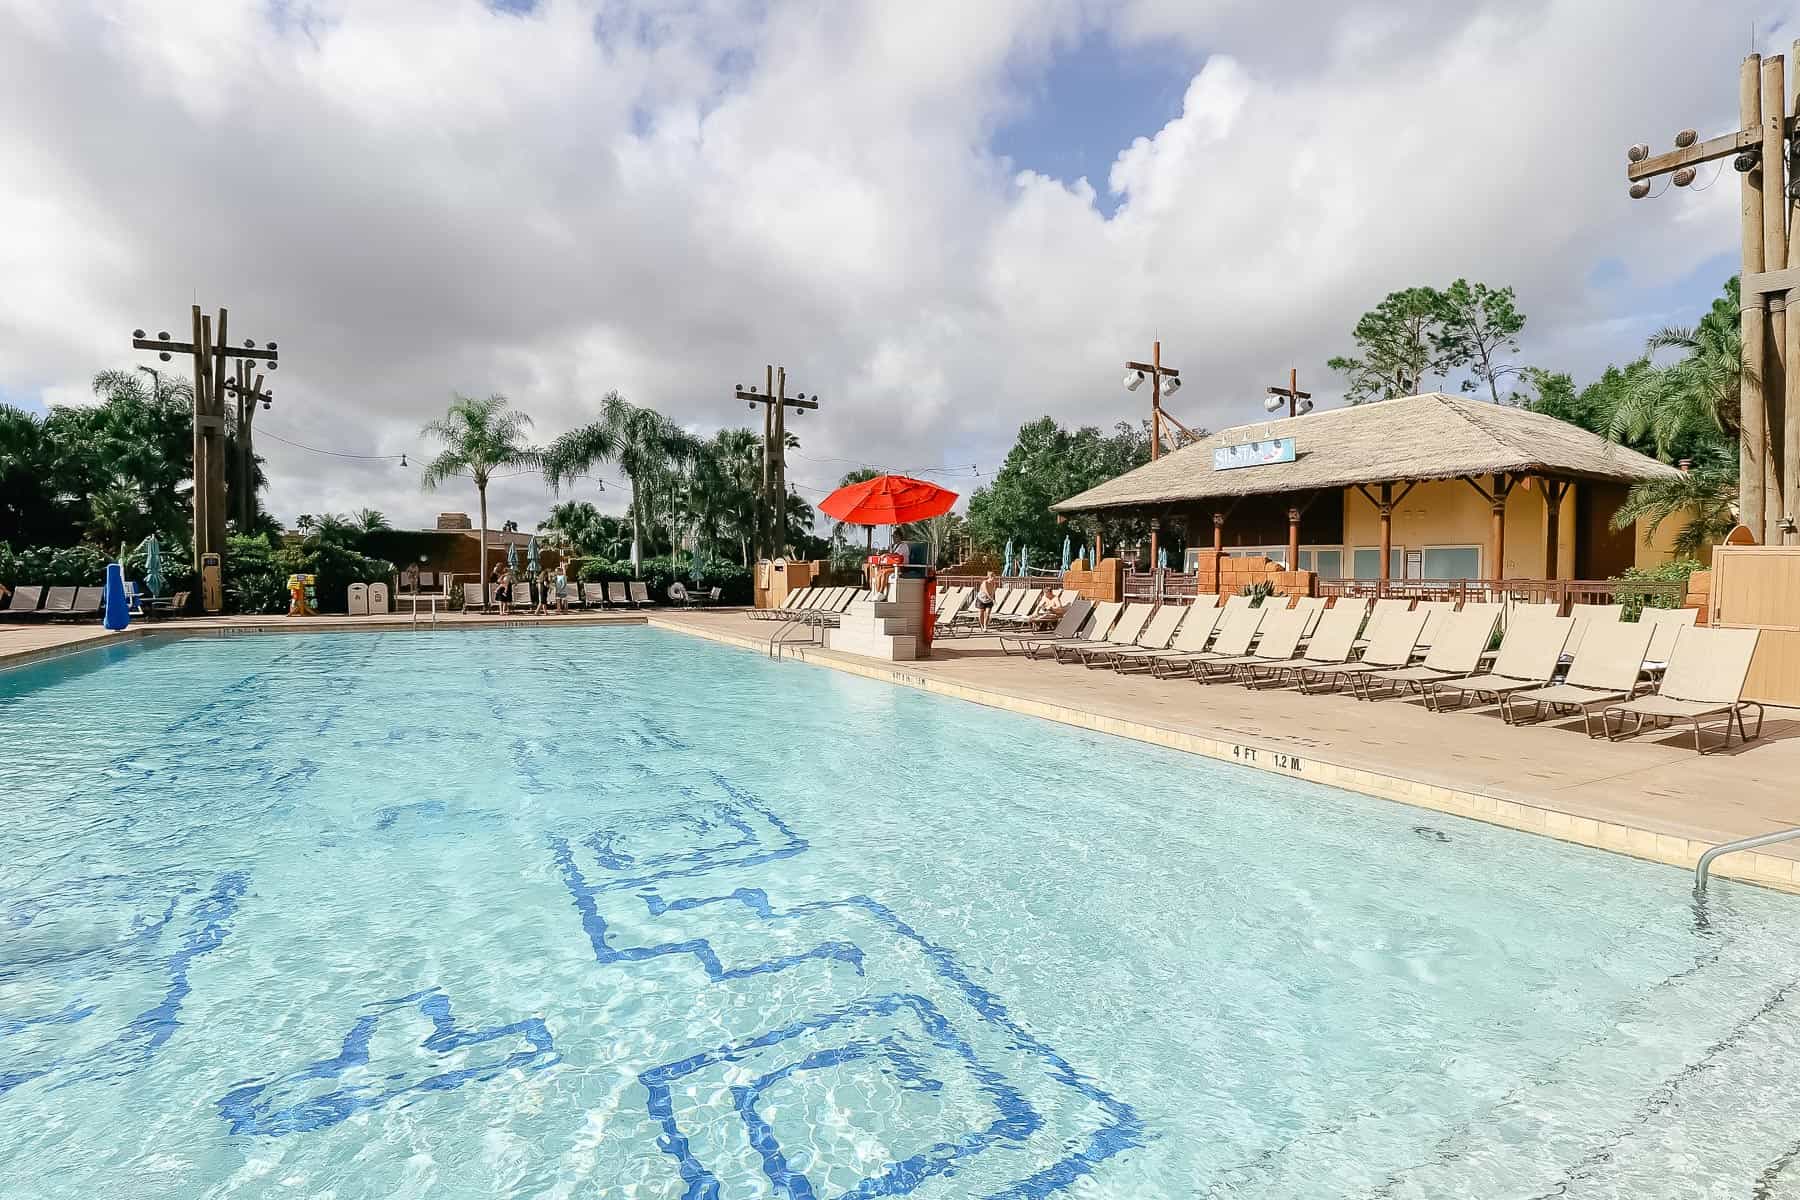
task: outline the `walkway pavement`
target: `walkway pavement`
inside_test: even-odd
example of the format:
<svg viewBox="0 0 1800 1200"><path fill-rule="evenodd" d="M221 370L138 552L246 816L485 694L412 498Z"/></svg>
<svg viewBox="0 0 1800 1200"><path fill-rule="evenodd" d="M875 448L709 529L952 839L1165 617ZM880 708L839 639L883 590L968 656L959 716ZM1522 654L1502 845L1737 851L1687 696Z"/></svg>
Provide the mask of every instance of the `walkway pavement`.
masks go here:
<svg viewBox="0 0 1800 1200"><path fill-rule="evenodd" d="M1370 794L1685 867L1714 844L1800 825L1800 710L1770 709L1761 739L1717 754L1695 755L1690 734L1665 731L1614 744L1584 737L1580 718L1509 728L1492 705L1431 714L1416 700L1359 701L1347 695L1303 695L1291 688L1249 690L1237 684L1154 679L1004 655L992 637L940 642L931 661L891 664L808 646L787 653L804 661L1087 728L1135 738ZM774 627L738 614L656 612L650 623L763 650ZM1720 859L1718 871L1800 891L1800 841Z"/></svg>
<svg viewBox="0 0 1800 1200"><path fill-rule="evenodd" d="M940 643L932 661L894 664L807 646L786 652L804 662L1204 755L1687 868L1704 850L1722 842L1800 825L1800 710L1770 709L1760 741L1697 757L1686 734L1660 733L1616 744L1584 738L1579 719L1508 728L1492 706L1433 715L1409 699L1367 703L1342 695L1301 695L1289 688L1250 691L1238 685L1156 680L1003 655L992 637ZM148 636L218 636L243 633L412 628L410 614L370 617L226 617L159 623L110 634L92 625L0 626L0 669L120 639ZM653 625L762 651L773 628L736 610L657 610L647 616ZM1718 872L1800 892L1800 841L1720 859ZM439 616L440 626L473 629L525 624L554 625L643 624L645 613L607 611L543 617Z"/></svg>

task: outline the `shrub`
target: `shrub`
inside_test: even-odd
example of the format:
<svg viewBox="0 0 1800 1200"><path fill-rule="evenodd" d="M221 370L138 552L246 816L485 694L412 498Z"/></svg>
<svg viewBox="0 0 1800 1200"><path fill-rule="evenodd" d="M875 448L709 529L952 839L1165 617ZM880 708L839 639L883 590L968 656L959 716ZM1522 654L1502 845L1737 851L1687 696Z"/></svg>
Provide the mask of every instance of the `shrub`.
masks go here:
<svg viewBox="0 0 1800 1200"><path fill-rule="evenodd" d="M1241 589L1241 594L1252 597L1252 607L1260 607L1267 598L1274 594L1275 586L1272 582L1266 580L1246 585Z"/></svg>
<svg viewBox="0 0 1800 1200"><path fill-rule="evenodd" d="M1682 606L1689 578L1695 572L1705 569L1702 563L1692 559L1677 559L1647 568L1630 567L1608 581L1616 585L1628 585L1635 582L1679 583L1680 592L1671 597L1657 595L1649 596L1627 592L1614 595L1624 606L1623 616L1634 621L1644 606L1678 608Z"/></svg>
<svg viewBox="0 0 1800 1200"><path fill-rule="evenodd" d="M692 580L692 558L687 556L676 557L661 556L643 560L641 573L634 573L630 561L612 562L596 559L583 560L577 571L582 582L643 581L657 604L667 604L669 584L679 581L690 588L709 589L715 586L722 588L721 604L748 604L751 596L751 573L749 569L729 561L716 560L706 563L699 581Z"/></svg>

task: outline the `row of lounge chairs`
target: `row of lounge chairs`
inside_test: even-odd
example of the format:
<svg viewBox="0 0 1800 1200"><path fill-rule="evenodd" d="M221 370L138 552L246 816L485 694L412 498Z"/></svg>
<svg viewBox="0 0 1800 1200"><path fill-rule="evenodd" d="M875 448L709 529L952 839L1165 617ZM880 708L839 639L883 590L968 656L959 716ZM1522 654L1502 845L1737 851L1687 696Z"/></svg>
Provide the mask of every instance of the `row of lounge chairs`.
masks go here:
<svg viewBox="0 0 1800 1200"><path fill-rule="evenodd" d="M0 620L25 621L45 621L58 619L79 620L96 619L102 615L105 602L104 586L61 586L21 585L12 590L5 607L0 609ZM157 599L140 595L134 582L127 581L126 586L130 611L137 616L150 611L166 615L186 610L189 592L180 592L169 598Z"/></svg>
<svg viewBox="0 0 1800 1200"><path fill-rule="evenodd" d="M606 583L592 582L569 585L569 594L564 598L570 608L643 608L655 605L646 583L639 581L614 581ZM463 584L463 611L487 611L497 608L497 602L491 598L487 586L479 583ZM515 584L511 605L515 611L530 611L529 590L522 584ZM713 588L709 598L716 601L720 589Z"/></svg>
<svg viewBox="0 0 1800 1200"><path fill-rule="evenodd" d="M1236 680L1250 687L1293 685L1303 692L1342 691L1370 701L1412 693L1434 713L1476 702L1494 703L1508 724L1579 712L1589 735L1620 737L1676 722L1692 725L1696 750L1705 752L1700 723L1724 716L1724 745L1729 746L1733 724L1744 741L1761 734L1762 705L1741 698L1758 631L1696 627L1694 610L1645 609L1636 622L1623 623L1619 606L1575 606L1581 612L1559 617L1552 606L1514 605L1497 649L1489 650L1505 609L1498 604L1389 605L1341 597L1332 608L1314 597L1253 607L1248 597L1198 597L1193 605L1074 601L1048 633L1001 632L1000 645L1008 654L1207 683ZM1744 714L1755 712L1757 733L1748 731Z"/></svg>
<svg viewBox="0 0 1800 1200"><path fill-rule="evenodd" d="M852 604L871 595L868 590L852 586L821 586L798 589L789 592L780 606L768 609L752 610L748 615L754 620L768 620L816 625L835 626Z"/></svg>

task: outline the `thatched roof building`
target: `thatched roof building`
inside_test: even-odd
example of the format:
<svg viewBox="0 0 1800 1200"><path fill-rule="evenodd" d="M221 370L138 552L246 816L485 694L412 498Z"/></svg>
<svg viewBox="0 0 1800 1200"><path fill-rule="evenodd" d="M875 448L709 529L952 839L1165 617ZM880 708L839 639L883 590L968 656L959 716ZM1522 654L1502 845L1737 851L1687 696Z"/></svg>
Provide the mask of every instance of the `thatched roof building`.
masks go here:
<svg viewBox="0 0 1800 1200"><path fill-rule="evenodd" d="M1439 393L1430 393L1228 428L1052 506L1060 514L1132 512L1187 528L1190 548L1209 530L1214 552L1253 548L1296 566L1346 578L1437 578L1448 572L1497 578L1519 575L1548 578L1614 573L1643 556L1633 546L1633 530L1613 531L1609 523L1632 482L1678 476L1675 468L1550 416Z"/></svg>
<svg viewBox="0 0 1800 1200"><path fill-rule="evenodd" d="M1069 513L1111 508L1181 505L1215 498L1351 487L1356 485L1506 475L1630 482L1678 475L1675 468L1556 418L1522 409L1433 393L1233 427L1172 452L1152 462L1053 506L1055 511ZM1294 462L1268 466L1214 470L1214 449L1288 437L1296 439Z"/></svg>

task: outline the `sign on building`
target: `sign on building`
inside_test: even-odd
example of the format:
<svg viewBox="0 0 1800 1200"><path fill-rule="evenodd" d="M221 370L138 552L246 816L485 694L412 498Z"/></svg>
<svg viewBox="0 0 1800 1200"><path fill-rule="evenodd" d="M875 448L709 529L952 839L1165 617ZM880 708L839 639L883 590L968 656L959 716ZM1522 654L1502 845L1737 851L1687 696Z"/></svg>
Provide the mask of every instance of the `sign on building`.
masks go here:
<svg viewBox="0 0 1800 1200"><path fill-rule="evenodd" d="M1295 462L1295 440L1292 436L1214 448L1213 454L1213 469L1217 471Z"/></svg>

